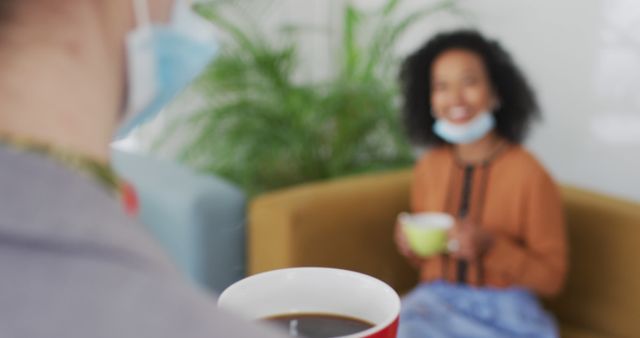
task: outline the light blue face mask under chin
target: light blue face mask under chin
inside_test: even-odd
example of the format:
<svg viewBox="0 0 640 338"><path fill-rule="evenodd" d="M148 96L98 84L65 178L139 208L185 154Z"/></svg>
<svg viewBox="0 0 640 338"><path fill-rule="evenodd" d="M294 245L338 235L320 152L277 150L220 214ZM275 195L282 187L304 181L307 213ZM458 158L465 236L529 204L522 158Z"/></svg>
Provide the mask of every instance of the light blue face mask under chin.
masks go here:
<svg viewBox="0 0 640 338"><path fill-rule="evenodd" d="M481 113L472 120L464 124L454 124L444 119L437 119L433 126L434 133L449 143L456 144L469 144L479 140L493 130L496 123L494 115L489 110Z"/></svg>
<svg viewBox="0 0 640 338"><path fill-rule="evenodd" d="M154 118L169 102L203 71L216 54L217 48L213 27L191 10L183 0L177 0L171 22L166 25L143 23L127 36L128 76L128 99L125 117L125 122L119 127L115 139L125 138L132 130Z"/></svg>

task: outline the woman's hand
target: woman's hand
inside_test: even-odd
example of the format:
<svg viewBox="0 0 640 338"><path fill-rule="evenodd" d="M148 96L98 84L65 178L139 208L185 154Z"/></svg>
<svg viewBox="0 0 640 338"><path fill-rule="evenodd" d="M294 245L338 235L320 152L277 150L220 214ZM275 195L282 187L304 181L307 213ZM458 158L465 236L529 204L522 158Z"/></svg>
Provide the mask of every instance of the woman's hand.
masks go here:
<svg viewBox="0 0 640 338"><path fill-rule="evenodd" d="M449 231L449 252L454 257L460 259L472 261L476 260L490 248L493 242L493 236L488 232L482 229L481 227L469 222L463 221L464 222L459 222Z"/></svg>
<svg viewBox="0 0 640 338"><path fill-rule="evenodd" d="M412 266L418 268L423 264L424 259L419 257L412 251L410 247L407 239L402 229L402 224L398 221L396 221L394 236L395 242L399 252L406 258Z"/></svg>

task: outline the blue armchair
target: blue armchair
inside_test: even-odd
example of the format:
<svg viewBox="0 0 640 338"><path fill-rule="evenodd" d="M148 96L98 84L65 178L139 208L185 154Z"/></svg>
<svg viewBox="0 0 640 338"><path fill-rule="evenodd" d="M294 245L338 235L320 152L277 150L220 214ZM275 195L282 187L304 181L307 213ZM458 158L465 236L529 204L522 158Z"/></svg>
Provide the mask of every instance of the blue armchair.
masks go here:
<svg viewBox="0 0 640 338"><path fill-rule="evenodd" d="M112 161L114 169L135 188L138 197L140 208L139 216L140 220L165 249L180 269L199 285L219 294L224 288L245 276L245 210L246 198L240 190L225 181L212 176L199 174L180 164L152 157L151 155L113 150Z"/></svg>

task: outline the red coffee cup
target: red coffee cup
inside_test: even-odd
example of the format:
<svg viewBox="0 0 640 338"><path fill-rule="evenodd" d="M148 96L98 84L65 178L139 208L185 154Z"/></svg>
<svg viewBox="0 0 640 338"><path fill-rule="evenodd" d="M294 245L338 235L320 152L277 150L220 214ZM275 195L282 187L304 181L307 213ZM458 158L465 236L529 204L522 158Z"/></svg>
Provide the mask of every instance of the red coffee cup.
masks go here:
<svg viewBox="0 0 640 338"><path fill-rule="evenodd" d="M303 267L275 270L250 276L228 287L220 296L218 302L219 307L247 318L257 320L276 316L300 314L316 314L320 313L359 319L371 323L374 327L339 338L396 338L400 303L399 295L387 284L375 278L361 273L345 270L329 268Z"/></svg>

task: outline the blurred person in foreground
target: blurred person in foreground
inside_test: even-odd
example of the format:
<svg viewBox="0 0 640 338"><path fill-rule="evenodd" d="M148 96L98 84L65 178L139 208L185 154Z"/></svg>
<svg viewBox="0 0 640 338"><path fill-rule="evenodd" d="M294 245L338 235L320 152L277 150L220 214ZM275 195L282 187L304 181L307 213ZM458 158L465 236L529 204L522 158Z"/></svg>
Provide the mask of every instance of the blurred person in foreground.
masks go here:
<svg viewBox="0 0 640 338"><path fill-rule="evenodd" d="M143 120L151 117L204 68L214 55L216 47L209 24L195 15L187 2L178 0L3 0L0 4L0 271L0 336L5 337L129 337L133 338L186 337L277 337L270 330L241 321L218 311L212 298L192 287L178 272L140 225L128 218L115 198L114 180L108 168L109 145L117 127L122 135Z"/></svg>
<svg viewBox="0 0 640 338"><path fill-rule="evenodd" d="M558 188L542 165L521 146L532 121L539 113L534 93L508 53L497 43L472 30L461 30L436 35L406 60L400 73L404 96L404 114L409 134L414 142L429 148L415 166L411 192L411 212L444 212L456 217L456 223L449 233L448 251L426 257L418 257L410 248L400 223L396 227L395 239L399 250L420 272L420 284L403 299L399 338L456 337L558 337L557 329L552 316L544 311L536 298L554 296L562 289L567 269L567 247L562 203Z"/></svg>

